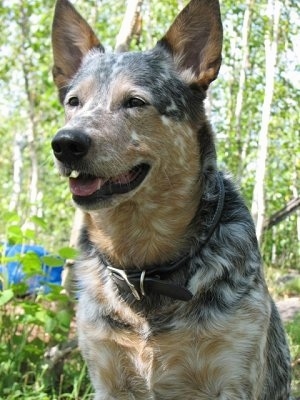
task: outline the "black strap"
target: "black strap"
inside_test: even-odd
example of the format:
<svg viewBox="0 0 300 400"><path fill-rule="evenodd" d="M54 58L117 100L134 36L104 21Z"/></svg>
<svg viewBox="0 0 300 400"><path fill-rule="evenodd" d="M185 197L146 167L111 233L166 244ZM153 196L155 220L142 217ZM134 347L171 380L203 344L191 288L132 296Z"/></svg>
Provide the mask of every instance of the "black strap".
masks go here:
<svg viewBox="0 0 300 400"><path fill-rule="evenodd" d="M165 279L170 277L170 274L185 266L191 258L191 254L187 254L176 261L151 268L146 270L140 271L136 269L121 269L113 267L101 254L101 260L108 269L111 276L119 287L127 291L131 292L136 299L140 300L144 297L154 293L167 296L176 299L186 301L190 300L193 296L191 292L183 286L180 286L172 282L166 281ZM199 255L203 247L210 239L214 231L220 220L224 204L225 192L222 173L218 173L217 177L218 187L218 200L216 210L215 212L204 241L198 247L196 254L193 256Z"/></svg>
<svg viewBox="0 0 300 400"><path fill-rule="evenodd" d="M152 276L148 276L147 271L138 272L133 275L133 273L128 273L123 270L116 269L112 267L108 266L110 273L116 284L126 290L131 292L136 299L140 300L144 297L154 293L167 296L176 299L186 301L190 300L193 297L191 292L189 290L182 286L177 285L171 282L164 281L159 275Z"/></svg>

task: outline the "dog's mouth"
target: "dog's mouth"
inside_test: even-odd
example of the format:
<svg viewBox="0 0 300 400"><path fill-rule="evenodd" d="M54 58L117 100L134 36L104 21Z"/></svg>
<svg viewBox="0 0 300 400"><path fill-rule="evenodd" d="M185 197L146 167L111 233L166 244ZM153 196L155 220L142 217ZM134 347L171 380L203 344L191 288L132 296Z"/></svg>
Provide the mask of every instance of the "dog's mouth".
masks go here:
<svg viewBox="0 0 300 400"><path fill-rule="evenodd" d="M101 200L105 200L114 195L125 194L137 188L143 181L146 177L150 169L150 165L143 163L134 167L128 171L113 177L108 178L103 178L81 173L77 171L72 171L69 176L69 182L70 190L73 196L73 200L80 205L87 205Z"/></svg>

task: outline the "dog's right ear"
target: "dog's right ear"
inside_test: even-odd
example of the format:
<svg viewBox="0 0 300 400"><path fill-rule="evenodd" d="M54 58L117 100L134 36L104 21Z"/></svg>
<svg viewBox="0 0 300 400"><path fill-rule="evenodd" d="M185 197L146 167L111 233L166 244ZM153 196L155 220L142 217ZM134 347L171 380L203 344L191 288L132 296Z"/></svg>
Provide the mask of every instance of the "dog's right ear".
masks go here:
<svg viewBox="0 0 300 400"><path fill-rule="evenodd" d="M78 70L82 60L86 53L93 48L97 48L104 53L104 49L89 24L85 21L68 0L57 0L55 10L52 31L52 44L54 61L53 74L54 81L59 91L60 100L62 103L65 96L66 88L72 78Z"/></svg>
<svg viewBox="0 0 300 400"><path fill-rule="evenodd" d="M217 77L221 63L222 39L222 26L219 2L218 0L191 0L188 4L177 17L163 38L158 42L158 46L163 46L172 56L178 69L185 77L190 84L194 83L206 90L211 82Z"/></svg>

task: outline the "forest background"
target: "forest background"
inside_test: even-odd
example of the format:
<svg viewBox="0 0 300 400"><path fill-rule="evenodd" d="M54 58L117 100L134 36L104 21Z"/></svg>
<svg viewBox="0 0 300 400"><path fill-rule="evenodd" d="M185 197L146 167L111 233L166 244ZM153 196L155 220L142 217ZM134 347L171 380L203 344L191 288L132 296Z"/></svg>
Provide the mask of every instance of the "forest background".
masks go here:
<svg viewBox="0 0 300 400"><path fill-rule="evenodd" d="M1 263L0 322L0 399L89 399L91 391L86 376L86 369L77 352L73 323L73 307L68 294L55 286L50 292L27 295L26 283L16 284L9 282L5 268L9 260L6 251L7 244L36 244L45 248L50 254L41 258L30 253L15 256L29 277L40 271L42 262L54 267L64 259L74 258L74 251L69 246L74 210L66 181L59 177L54 166L50 142L57 129L63 125L64 116L52 80L51 28L54 1L30 0L1 0L0 5L0 117L1 121L0 130L0 239ZM296 0L221 0L221 6L224 28L223 62L218 79L213 83L206 100L207 113L215 129L220 166L231 172L240 188L253 215L272 293L277 298L300 296L300 214L299 209L300 155L300 3ZM137 50L151 48L163 35L174 18L187 2L183 0L131 0L127 2L120 0L79 0L72 2L95 29L106 49L112 50L117 46ZM292 350L294 373L293 389L299 395L300 319L296 318L286 326ZM131 6L135 9L132 26L124 17Z"/></svg>

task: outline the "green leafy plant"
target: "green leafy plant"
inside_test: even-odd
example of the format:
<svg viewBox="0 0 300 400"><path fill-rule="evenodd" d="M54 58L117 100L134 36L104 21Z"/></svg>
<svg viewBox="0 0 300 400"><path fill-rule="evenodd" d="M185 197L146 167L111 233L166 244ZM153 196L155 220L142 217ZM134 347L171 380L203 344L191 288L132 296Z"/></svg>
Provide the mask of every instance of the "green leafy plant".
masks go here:
<svg viewBox="0 0 300 400"><path fill-rule="evenodd" d="M78 352L72 352L72 356L67 355L54 364L49 361L48 353L52 349L65 344L70 340L74 340L76 334L73 321L74 315L74 307L72 301L64 292L62 287L54 284L47 284L47 292L43 288L29 291L28 279L43 274L42 265L47 264L49 268L62 265L62 259L76 257L75 249L64 247L58 249L57 254L50 254L39 256L33 252L21 253L7 258L6 251L8 244L23 244L28 242L28 228L20 228L18 224L20 218L10 212L7 222L6 239L0 246L1 262L0 285L0 369L1 373L0 388L0 399L59 399L89 399L90 388L86 374L86 368ZM8 264L12 262L17 262L25 275L25 279L18 283L12 283L8 278ZM30 238L35 240L35 235L30 232Z"/></svg>
<svg viewBox="0 0 300 400"><path fill-rule="evenodd" d="M294 320L290 322L286 325L286 329L289 339L291 352L293 371L293 380L292 384L294 396L300 396L300 314L298 314Z"/></svg>

